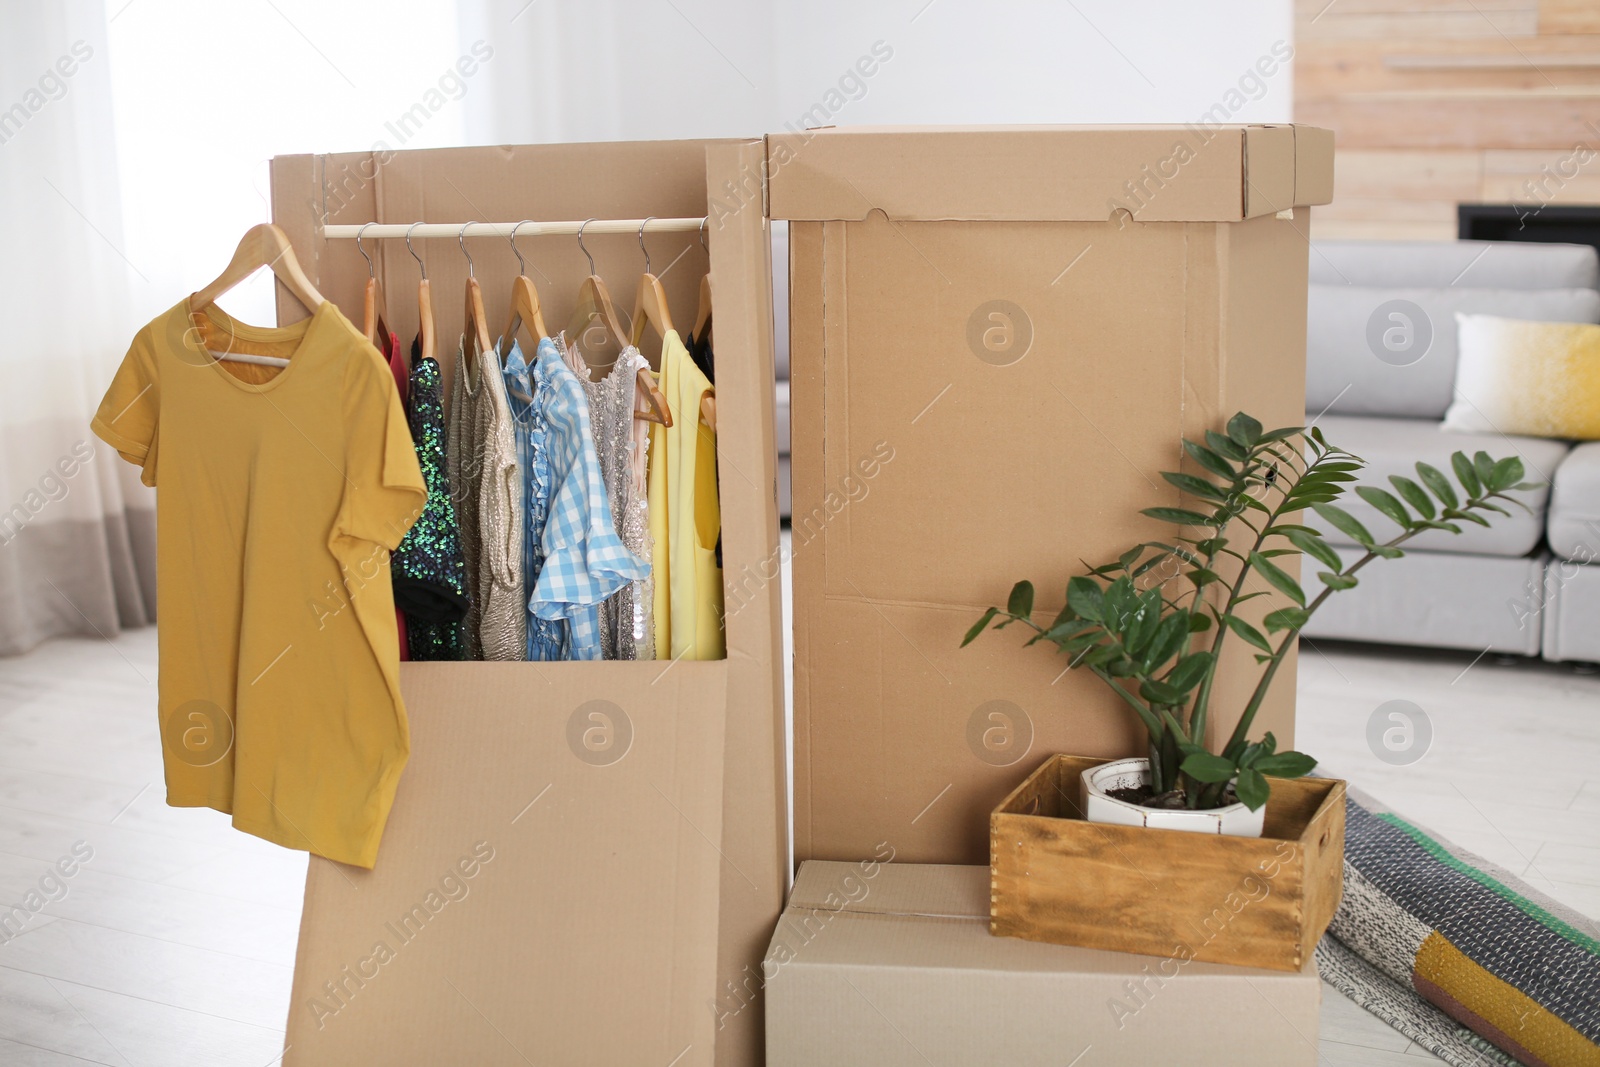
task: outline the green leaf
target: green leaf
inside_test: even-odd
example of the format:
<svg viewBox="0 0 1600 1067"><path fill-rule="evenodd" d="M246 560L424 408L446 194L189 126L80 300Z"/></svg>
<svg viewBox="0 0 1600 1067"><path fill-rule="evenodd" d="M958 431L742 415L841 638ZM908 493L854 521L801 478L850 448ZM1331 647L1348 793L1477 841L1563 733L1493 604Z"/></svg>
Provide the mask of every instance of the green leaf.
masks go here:
<svg viewBox="0 0 1600 1067"><path fill-rule="evenodd" d="M1446 508L1454 508L1458 506L1458 497L1447 477L1436 468L1426 463L1418 462L1415 467L1422 482Z"/></svg>
<svg viewBox="0 0 1600 1067"><path fill-rule="evenodd" d="M1263 431L1261 423L1243 412L1239 412L1234 415L1227 425L1227 434L1229 438L1238 444L1247 448L1252 447L1258 443Z"/></svg>
<svg viewBox="0 0 1600 1067"><path fill-rule="evenodd" d="M1402 558L1405 554L1400 548L1386 545L1374 545L1368 546L1368 550L1381 558L1390 559Z"/></svg>
<svg viewBox="0 0 1600 1067"><path fill-rule="evenodd" d="M1138 561L1146 548L1142 544L1129 549L1120 556L1118 560L1118 565L1122 570L1126 571L1133 567Z"/></svg>
<svg viewBox="0 0 1600 1067"><path fill-rule="evenodd" d="M1303 608L1287 607L1272 612L1265 616L1263 623L1269 633L1293 629L1297 630L1303 627L1310 618L1310 613Z"/></svg>
<svg viewBox="0 0 1600 1067"><path fill-rule="evenodd" d="M1370 486L1357 486L1356 492L1363 500L1402 527L1410 527L1412 520L1403 503L1387 491Z"/></svg>
<svg viewBox="0 0 1600 1067"><path fill-rule="evenodd" d="M1320 571L1318 576L1328 588L1336 591L1354 588L1358 583L1358 579L1353 575L1324 571Z"/></svg>
<svg viewBox="0 0 1600 1067"><path fill-rule="evenodd" d="M980 635L998 613L999 609L991 606L983 615L967 632L960 646L965 647Z"/></svg>
<svg viewBox="0 0 1600 1067"><path fill-rule="evenodd" d="M1307 602L1304 592L1296 580L1259 552L1252 552L1249 557L1249 562L1271 585L1303 607Z"/></svg>
<svg viewBox="0 0 1600 1067"><path fill-rule="evenodd" d="M1206 443L1211 449L1227 459L1239 462L1245 461L1248 457L1248 450L1240 446L1227 437L1212 430L1206 430L1205 435Z"/></svg>
<svg viewBox="0 0 1600 1067"><path fill-rule="evenodd" d="M1360 522L1347 511L1333 504L1321 503L1314 505L1314 511L1331 525L1363 546L1374 543L1374 538Z"/></svg>
<svg viewBox="0 0 1600 1067"><path fill-rule="evenodd" d="M1265 636L1253 626L1232 614L1223 616L1223 620L1229 628L1248 643L1268 653L1274 652L1272 647Z"/></svg>
<svg viewBox="0 0 1600 1067"><path fill-rule="evenodd" d="M1495 492L1500 492L1510 488L1522 480L1524 473L1523 461L1518 457L1512 456L1501 459L1493 465L1490 486Z"/></svg>
<svg viewBox="0 0 1600 1067"><path fill-rule="evenodd" d="M1161 619L1155 630L1154 636L1144 653L1142 665L1147 673L1152 673L1180 651L1189 631L1186 613L1174 612Z"/></svg>
<svg viewBox="0 0 1600 1067"><path fill-rule="evenodd" d="M1453 470L1469 498L1477 497L1482 491L1482 486L1472 463L1462 451L1458 451L1452 454L1451 461Z"/></svg>
<svg viewBox="0 0 1600 1067"><path fill-rule="evenodd" d="M1211 625L1211 620L1209 616L1199 612L1191 614L1188 618L1188 628L1191 633L1196 633L1203 632L1209 629Z"/></svg>
<svg viewBox="0 0 1600 1067"><path fill-rule="evenodd" d="M1233 761L1208 752L1200 752L1187 756L1181 765L1181 771L1200 782L1209 783L1226 782L1233 778L1236 772L1236 767Z"/></svg>
<svg viewBox="0 0 1600 1067"><path fill-rule="evenodd" d="M1026 618L1032 614L1034 599L1034 587L1030 581L1024 580L1017 583L1013 588L1009 597L1007 609L1010 614Z"/></svg>
<svg viewBox="0 0 1600 1067"><path fill-rule="evenodd" d="M1413 480L1397 475L1391 475L1389 479L1403 499L1425 519L1432 519L1436 514L1435 505L1424 489Z"/></svg>
<svg viewBox="0 0 1600 1067"><path fill-rule="evenodd" d="M1495 462L1486 451L1480 450L1474 453L1472 462L1475 471L1486 489L1492 492L1492 476Z"/></svg>
<svg viewBox="0 0 1600 1067"><path fill-rule="evenodd" d="M1296 751L1287 751L1264 756L1258 759L1254 766L1260 773L1285 778L1296 778L1303 777L1315 768L1317 761L1312 757Z"/></svg>
<svg viewBox="0 0 1600 1067"><path fill-rule="evenodd" d="M1163 478L1170 483L1189 495L1202 499L1221 502L1227 499L1226 493L1211 483L1194 475L1172 472L1161 472Z"/></svg>
<svg viewBox="0 0 1600 1067"><path fill-rule="evenodd" d="M1304 532L1300 529L1295 529L1283 534L1294 546L1323 564L1336 570L1342 569L1342 561L1334 549L1315 532Z"/></svg>
<svg viewBox="0 0 1600 1067"><path fill-rule="evenodd" d="M1182 703L1183 695L1179 690L1164 682L1156 680L1149 680L1142 683L1139 688L1140 695L1148 702L1154 705L1176 705Z"/></svg>
<svg viewBox="0 0 1600 1067"><path fill-rule="evenodd" d="M1099 584L1090 578L1074 577L1069 582L1067 592L1067 604L1079 617L1096 621L1104 621L1104 594Z"/></svg>
<svg viewBox="0 0 1600 1067"><path fill-rule="evenodd" d="M1305 427L1283 427L1260 435L1258 444L1267 444L1287 440L1303 432Z"/></svg>
<svg viewBox="0 0 1600 1067"><path fill-rule="evenodd" d="M1260 771L1253 768L1241 771L1235 784L1235 791L1239 799L1251 811L1258 811L1266 804L1270 794L1270 788Z"/></svg>
<svg viewBox="0 0 1600 1067"><path fill-rule="evenodd" d="M1186 526L1203 526L1214 525L1211 517L1191 510L1167 507L1154 507L1142 509L1141 514L1165 522Z"/></svg>
<svg viewBox="0 0 1600 1067"><path fill-rule="evenodd" d="M1236 478L1237 474L1232 464L1220 454L1185 439L1183 443L1185 449L1201 467L1230 481Z"/></svg>
<svg viewBox="0 0 1600 1067"><path fill-rule="evenodd" d="M1199 651L1182 657L1164 680L1182 693L1187 693L1203 680L1213 660L1211 653L1206 651Z"/></svg>
<svg viewBox="0 0 1600 1067"><path fill-rule="evenodd" d="M1221 581L1221 577L1215 572L1206 568L1194 568L1185 573L1196 586L1202 588L1206 585Z"/></svg>

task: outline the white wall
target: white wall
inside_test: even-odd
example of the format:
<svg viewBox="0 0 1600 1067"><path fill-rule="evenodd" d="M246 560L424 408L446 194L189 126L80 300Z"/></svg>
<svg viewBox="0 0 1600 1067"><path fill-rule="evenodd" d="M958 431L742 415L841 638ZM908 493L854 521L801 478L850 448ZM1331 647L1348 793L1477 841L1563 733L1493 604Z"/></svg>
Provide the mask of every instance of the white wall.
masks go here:
<svg viewBox="0 0 1600 1067"><path fill-rule="evenodd" d="M454 4L412 0L276 0L271 3L219 3L197 0L107 0L108 44L117 133L114 155L106 145L107 163L121 176L127 259L138 268L133 281L142 322L221 272L245 228L270 218L268 161L277 154L369 149L378 140L398 141L386 126L434 90L460 54ZM461 144L465 124L460 102L479 89L469 80L438 95L439 108L413 131L405 148ZM263 273L221 301L226 308L251 322L273 322L270 275Z"/></svg>
<svg viewBox="0 0 1600 1067"><path fill-rule="evenodd" d="M785 127L818 124L820 104L833 124L1187 122L1222 103L1233 121L1287 121L1291 115L1292 72L1271 58L1292 42L1289 0L1155 0L1134 4L1112 0L894 0L770 0L593 0L583 5L543 0L460 0L462 39L491 41L498 55L490 76L496 91L467 100L467 136L476 143L751 135ZM863 79L854 68L877 44L881 62ZM1264 78L1252 68L1265 56L1274 73Z"/></svg>
<svg viewBox="0 0 1600 1067"><path fill-rule="evenodd" d="M1250 68L1291 35L1290 0L1148 0L1140 5L1108 0L767 0L276 0L272 3L221 4L195 0L106 0L106 49L117 130L114 143L94 146L120 181L123 216L120 240L140 322L219 271L244 228L269 216L267 162L274 154L568 140L743 136L812 124L1192 121L1221 102L1234 121L1279 121L1291 115L1292 74L1287 67L1262 80ZM223 302L248 320L271 320L270 284L263 275ZM461 78L452 67L463 56L474 57L474 74Z"/></svg>

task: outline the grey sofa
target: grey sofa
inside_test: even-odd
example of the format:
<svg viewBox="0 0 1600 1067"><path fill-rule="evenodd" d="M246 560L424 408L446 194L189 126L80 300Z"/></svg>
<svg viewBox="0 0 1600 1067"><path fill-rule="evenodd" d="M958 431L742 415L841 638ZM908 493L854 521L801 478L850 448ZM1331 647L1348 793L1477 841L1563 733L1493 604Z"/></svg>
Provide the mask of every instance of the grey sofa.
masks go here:
<svg viewBox="0 0 1600 1067"><path fill-rule="evenodd" d="M1370 462L1363 481L1389 489L1389 474L1411 474L1419 458L1446 470L1453 450L1523 456L1529 479L1550 484L1519 495L1528 508L1485 529L1469 525L1462 535L1426 534L1412 541L1405 559L1375 562L1363 572L1360 586L1329 599L1305 632L1309 636L1541 656L1549 660L1600 661L1600 442L1579 444L1538 438L1445 432L1440 423L1452 399L1456 354L1456 310L1538 320L1600 323L1600 262L1590 246L1488 242L1313 242L1308 313L1307 419L1320 426L1330 441ZM1399 532L1394 524L1351 494L1347 507L1379 538ZM1354 548L1350 538L1327 528L1329 542ZM1308 572L1308 591L1320 591L1320 582ZM1314 514L1306 523L1325 527Z"/></svg>

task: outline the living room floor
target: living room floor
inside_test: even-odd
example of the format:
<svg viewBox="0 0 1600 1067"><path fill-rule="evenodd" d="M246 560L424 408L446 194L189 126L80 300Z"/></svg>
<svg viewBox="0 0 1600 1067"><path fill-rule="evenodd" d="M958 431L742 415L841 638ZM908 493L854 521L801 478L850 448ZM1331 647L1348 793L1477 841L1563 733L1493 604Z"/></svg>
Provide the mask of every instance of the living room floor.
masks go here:
<svg viewBox="0 0 1600 1067"><path fill-rule="evenodd" d="M22 657L0 661L0 901L20 900L80 840L94 853L17 936L0 943L0 1062L19 1067L216 1065L220 1067L268 1067L278 1061L288 1003L306 857L233 831L220 813L164 806L153 702L157 654L153 629L113 638L55 640ZM1320 644L1302 646L1298 746L1403 814L1516 873L1587 915L1600 916L1600 849L1593 829L1600 802L1600 677L1549 664ZM1326 986L1319 1063L1413 1067L1434 1058ZM1366 739L1372 711L1391 700L1410 700L1432 719L1432 745L1414 765L1393 767L1377 758ZM1508 772L1510 782L1484 788Z"/></svg>

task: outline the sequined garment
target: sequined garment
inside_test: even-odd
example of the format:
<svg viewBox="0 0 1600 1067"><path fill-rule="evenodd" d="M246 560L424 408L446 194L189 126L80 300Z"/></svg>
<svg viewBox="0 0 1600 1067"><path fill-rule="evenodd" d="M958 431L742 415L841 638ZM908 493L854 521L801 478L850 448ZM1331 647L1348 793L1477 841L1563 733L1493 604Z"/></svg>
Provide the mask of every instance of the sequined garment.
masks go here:
<svg viewBox="0 0 1600 1067"><path fill-rule="evenodd" d="M420 358L420 346L414 344L409 389L409 423L428 494L423 512L391 558L396 601L406 613L410 655L413 660L464 660L465 642L461 624L468 602L468 590L454 505L451 500L447 454L446 429L442 398L442 371L436 360Z"/></svg>
<svg viewBox="0 0 1600 1067"><path fill-rule="evenodd" d="M465 623L469 658L488 660L521 660L526 652L526 614L523 589L522 483L518 474L515 438L498 356L494 350L468 352L465 338L458 348L449 419L449 462L471 600Z"/></svg>
<svg viewBox="0 0 1600 1067"><path fill-rule="evenodd" d="M576 346L563 347L563 357L579 379L588 398L593 437L616 531L625 547L643 560L652 556L648 519L647 464L648 433L634 433L646 425L634 417L638 371L649 365L637 348L630 346L622 352L604 378L593 382L588 367ZM602 654L605 659L630 660L654 660L653 577L648 575L625 586L601 605L599 619Z"/></svg>
<svg viewBox="0 0 1600 1067"><path fill-rule="evenodd" d="M534 614L531 599L546 559L543 536L549 512L550 494L550 476L547 446L549 426L544 404L549 394L535 391L533 369L515 342L502 367L513 422L524 494L524 604L527 615L527 659L534 661L556 661L570 658L570 628L566 619L545 619Z"/></svg>
<svg viewBox="0 0 1600 1067"><path fill-rule="evenodd" d="M624 587L649 573L650 563L628 551L617 535L590 425L588 398L581 384L550 339L542 339L534 367L534 399L545 425L543 445L548 470L549 506L541 542L545 555L529 604L540 619L565 619L569 626L570 660L602 660L599 626L600 605Z"/></svg>

